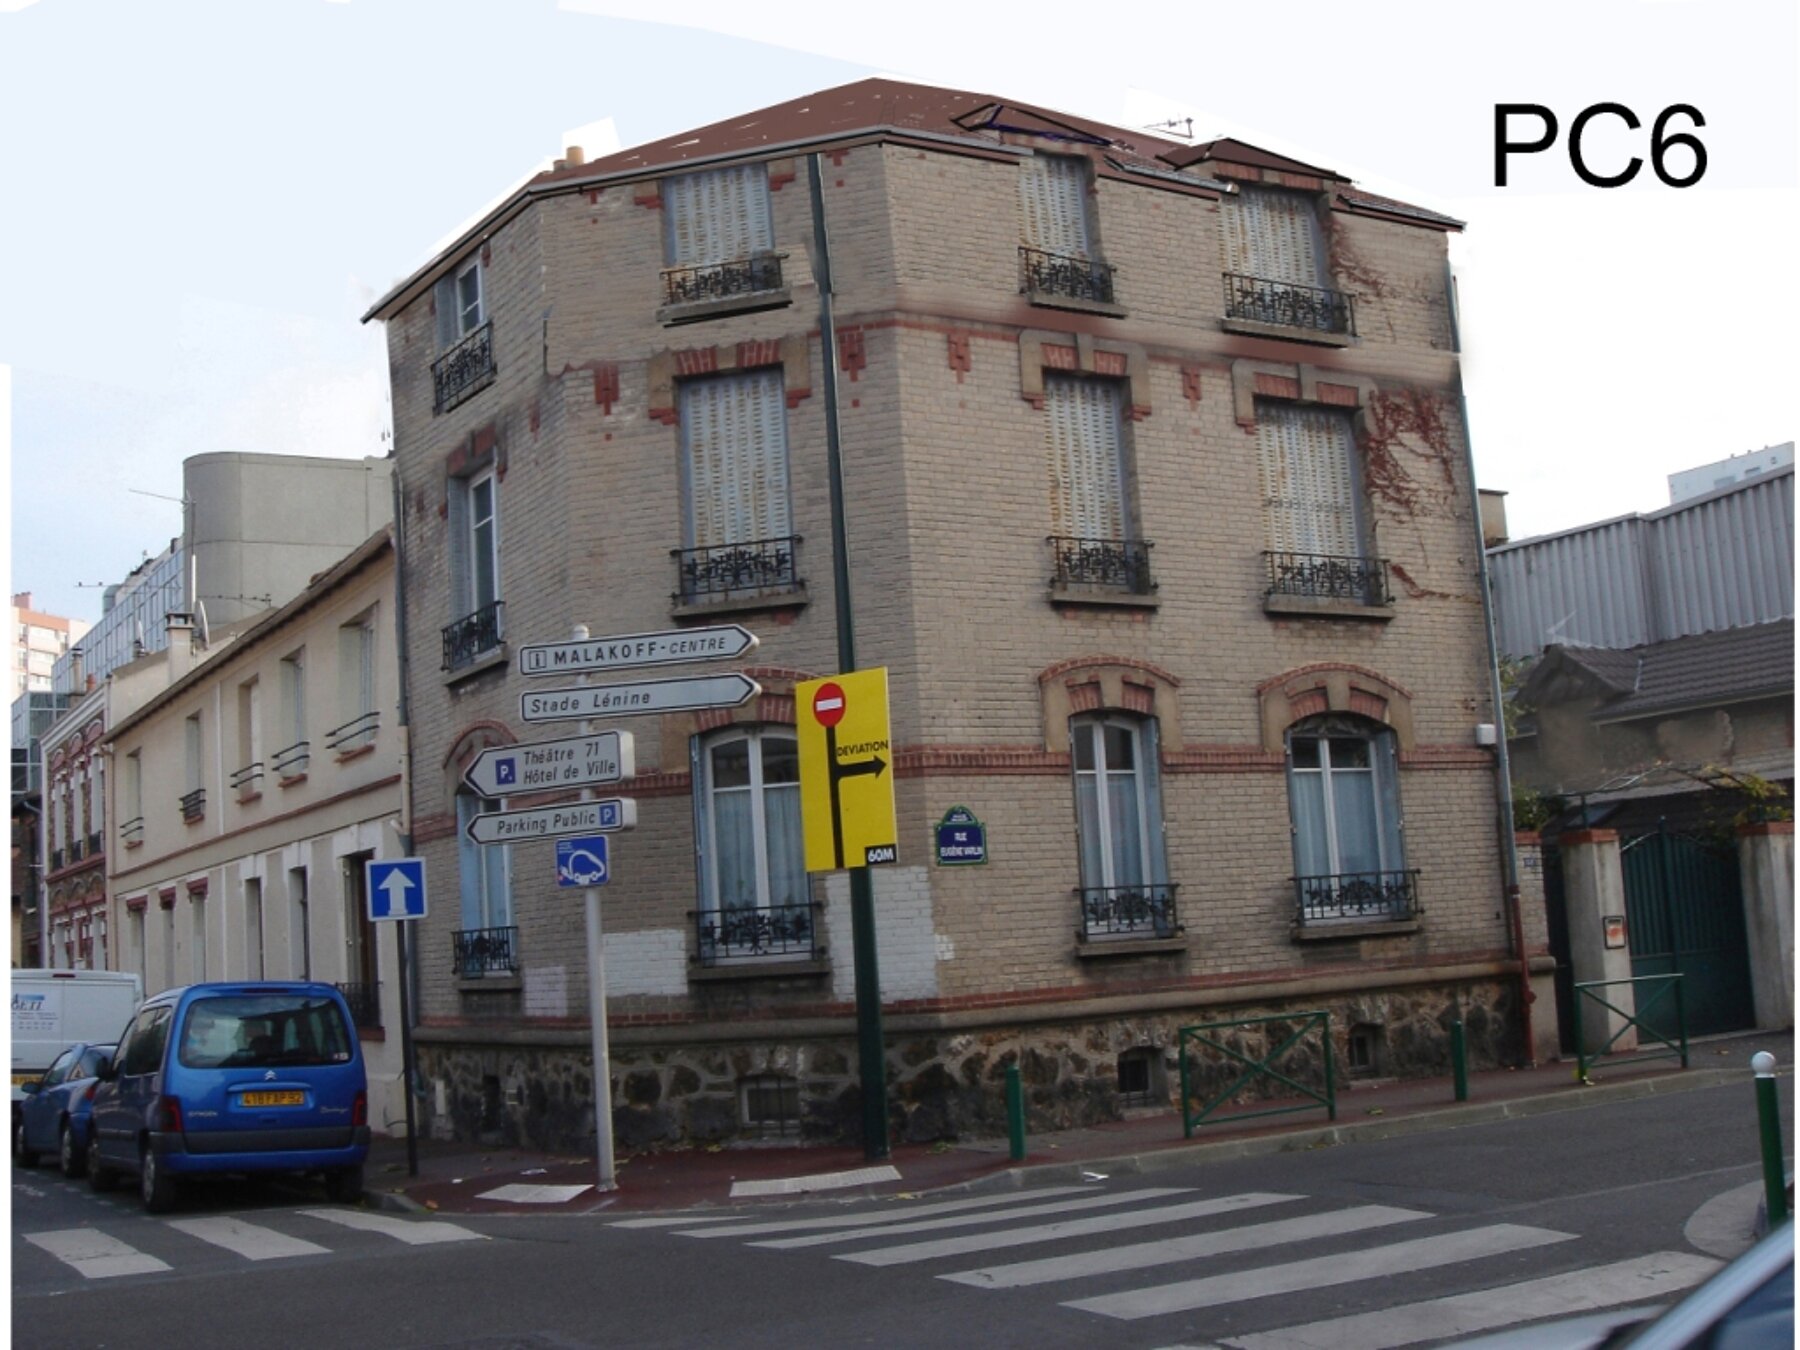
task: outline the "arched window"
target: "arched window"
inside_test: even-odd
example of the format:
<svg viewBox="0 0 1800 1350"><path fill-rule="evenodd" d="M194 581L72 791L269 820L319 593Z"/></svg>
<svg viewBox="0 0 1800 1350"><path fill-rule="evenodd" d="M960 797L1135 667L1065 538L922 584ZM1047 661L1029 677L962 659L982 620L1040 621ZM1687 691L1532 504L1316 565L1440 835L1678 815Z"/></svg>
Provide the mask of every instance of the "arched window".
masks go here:
<svg viewBox="0 0 1800 1350"><path fill-rule="evenodd" d="M462 791L456 795L460 888L460 929L455 936L455 958L459 977L470 978L509 974L518 968L510 892L509 845L478 845L468 838L467 827L477 815L498 810L502 803Z"/></svg>
<svg viewBox="0 0 1800 1350"><path fill-rule="evenodd" d="M1172 936L1175 929L1172 887L1168 884L1163 840L1156 719L1115 713L1075 715L1070 722L1080 856L1083 932L1087 938L1121 936Z"/></svg>
<svg viewBox="0 0 1800 1350"><path fill-rule="evenodd" d="M816 934L801 834L797 740L792 728L733 725L695 742L696 834L699 846L701 895L698 917L701 961L707 965L722 959L779 955L807 958L814 954Z"/></svg>
<svg viewBox="0 0 1800 1350"><path fill-rule="evenodd" d="M1396 770L1396 747L1393 731L1378 723L1355 716L1327 715L1307 718L1293 725L1287 733L1290 806L1299 922L1304 923L1340 919L1408 919L1416 908L1411 874L1405 870Z"/></svg>

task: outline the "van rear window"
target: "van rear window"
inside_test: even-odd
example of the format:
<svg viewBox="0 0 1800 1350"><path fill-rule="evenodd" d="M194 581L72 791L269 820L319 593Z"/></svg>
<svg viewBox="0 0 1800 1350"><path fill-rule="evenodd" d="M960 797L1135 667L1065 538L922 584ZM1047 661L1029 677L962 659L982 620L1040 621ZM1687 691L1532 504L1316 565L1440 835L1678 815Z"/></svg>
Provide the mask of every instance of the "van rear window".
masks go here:
<svg viewBox="0 0 1800 1350"><path fill-rule="evenodd" d="M188 1008L177 1051L180 1064L196 1068L343 1064L352 1058L350 1033L338 1004L326 997L286 993L244 995L222 995L196 999Z"/></svg>

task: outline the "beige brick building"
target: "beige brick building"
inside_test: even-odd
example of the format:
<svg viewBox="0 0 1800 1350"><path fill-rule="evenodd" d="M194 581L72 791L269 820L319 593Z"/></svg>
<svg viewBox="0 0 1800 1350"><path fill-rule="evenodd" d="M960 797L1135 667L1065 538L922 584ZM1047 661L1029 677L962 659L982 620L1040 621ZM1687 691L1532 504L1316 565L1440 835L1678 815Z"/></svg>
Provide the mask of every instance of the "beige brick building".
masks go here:
<svg viewBox="0 0 1800 1350"><path fill-rule="evenodd" d="M621 1142L779 1130L826 1138L858 1129L847 875L800 872L793 683L836 671L825 364L834 365L858 665L889 668L900 860L873 873L894 1120L904 1139L1000 1128L1002 1067L1023 1062L1035 1125L1098 1119L1172 1096L1177 1028L1236 1016L1329 1009L1340 1062L1359 1072L1420 1073L1446 1066L1448 1019L1465 1016L1479 1062L1521 1053L1520 989L1543 960L1542 916L1525 913L1521 945L1505 896L1492 752L1476 745L1493 713L1445 237L1456 221L1360 191L1342 176L1231 141L1187 146L981 95L869 80L536 178L378 304L390 345L408 627L414 822L439 897L421 936L421 1047L434 1129L572 1146L593 1132L580 900L557 890L548 842L477 849L457 827L483 805L458 789L460 771L482 747L573 732L521 723L519 645L732 620L761 636L747 668L764 692L740 710L612 722L636 735L637 830L618 836L605 901L615 1112ZM956 807L983 826L985 862L938 854L936 827ZM818 277L829 258L835 341L824 340Z"/></svg>

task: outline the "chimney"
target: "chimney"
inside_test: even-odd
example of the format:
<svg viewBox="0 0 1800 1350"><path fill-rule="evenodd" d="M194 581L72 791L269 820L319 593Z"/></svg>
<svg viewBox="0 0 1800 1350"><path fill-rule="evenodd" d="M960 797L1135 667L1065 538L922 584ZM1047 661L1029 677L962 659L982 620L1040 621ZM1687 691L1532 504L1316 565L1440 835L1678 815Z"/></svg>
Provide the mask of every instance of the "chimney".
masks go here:
<svg viewBox="0 0 1800 1350"><path fill-rule="evenodd" d="M169 611L164 618L167 637L167 668L171 685L183 678L193 666L194 628L192 615L179 611Z"/></svg>
<svg viewBox="0 0 1800 1350"><path fill-rule="evenodd" d="M84 676L84 654L81 648L76 647L71 649L69 653L70 665L70 682L73 690L79 692L89 688L89 682Z"/></svg>
<svg viewBox="0 0 1800 1350"><path fill-rule="evenodd" d="M566 147L564 159L569 167L577 167L585 164L585 153L583 148L579 145Z"/></svg>

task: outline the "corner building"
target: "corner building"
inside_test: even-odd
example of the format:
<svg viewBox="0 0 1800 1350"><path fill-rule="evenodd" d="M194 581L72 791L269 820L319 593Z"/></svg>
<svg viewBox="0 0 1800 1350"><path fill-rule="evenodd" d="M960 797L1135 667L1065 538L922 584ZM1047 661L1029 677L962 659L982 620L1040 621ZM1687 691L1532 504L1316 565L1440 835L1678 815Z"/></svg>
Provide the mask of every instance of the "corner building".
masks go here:
<svg viewBox="0 0 1800 1350"><path fill-rule="evenodd" d="M770 1134L843 1139L859 1131L848 878L802 870L792 686L836 671L825 364L835 367L858 665L889 668L900 860L873 873L895 1138L1002 1131L1004 1064L1022 1063L1034 1129L1100 1119L1174 1098L1180 1026L1325 1008L1341 1069L1391 1075L1445 1070L1450 1018L1464 1017L1477 1064L1525 1054L1521 991L1548 975L1540 911L1515 924L1505 894L1492 752L1476 745L1492 709L1445 240L1457 221L1360 191L1342 176L1235 142L1182 145L979 94L868 79L586 164L578 152L532 180L369 312L387 325L402 498L415 846L428 860L435 902L421 933L420 1050L433 1131L577 1147L594 1131L581 892L557 889L549 843L476 848L460 827L492 804L461 790L460 771L482 748L576 731L520 722L519 644L738 621L762 638L745 668L764 690L742 709L605 722L635 734L637 829L617 836L603 907L618 1142ZM956 807L981 824L986 861L938 854L936 826ZM821 340L819 213L827 242L836 341Z"/></svg>

